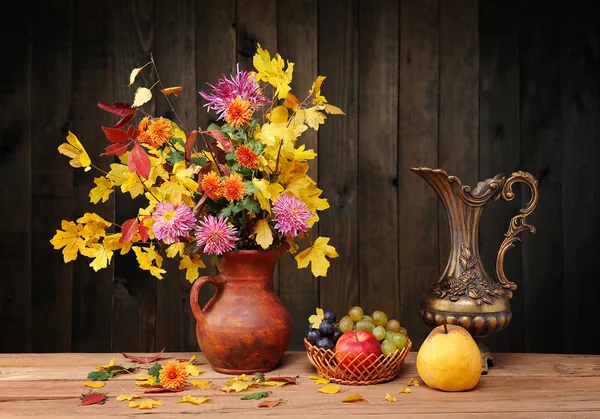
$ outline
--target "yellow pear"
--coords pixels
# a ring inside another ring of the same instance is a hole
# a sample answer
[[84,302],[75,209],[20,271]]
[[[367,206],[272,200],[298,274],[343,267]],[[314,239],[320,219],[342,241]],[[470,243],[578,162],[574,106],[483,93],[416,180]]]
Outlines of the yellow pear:
[[421,378],[429,387],[446,391],[463,391],[473,389],[480,380],[482,368],[482,360],[478,346],[467,330],[459,325],[440,325],[432,330],[418,351],[416,363],[417,371]]

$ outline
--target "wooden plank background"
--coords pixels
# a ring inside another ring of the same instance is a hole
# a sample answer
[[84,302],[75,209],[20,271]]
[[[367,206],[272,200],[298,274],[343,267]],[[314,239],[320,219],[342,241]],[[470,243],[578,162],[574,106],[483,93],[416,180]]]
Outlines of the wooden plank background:
[[[402,320],[417,348],[429,331],[418,316],[420,296],[440,273],[447,260],[449,234],[445,215],[432,189],[408,169],[415,166],[441,167],[470,185],[503,172],[529,171],[539,180],[540,202],[530,221],[539,231],[507,254],[506,273],[519,287],[512,302],[514,317],[509,329],[488,339],[492,351],[578,353],[600,353],[593,337],[600,285],[596,260],[600,247],[600,177],[600,6],[597,1],[435,0],[197,0],[115,0],[91,3],[83,0],[20,1],[18,14],[3,15],[0,31],[5,51],[0,94],[0,324],[0,352],[109,351],[197,350],[189,304],[189,284],[175,268],[160,282],[138,268],[133,255],[115,258],[110,267],[95,274],[84,259],[67,265],[48,242],[61,222],[92,210],[119,223],[128,218],[138,203],[117,195],[104,204],[90,205],[87,193],[93,185],[93,174],[74,171],[56,149],[70,129],[82,139],[95,162],[106,169],[111,160],[96,158],[105,145],[101,128],[111,118],[95,106],[97,101],[129,100],[128,73],[155,56],[162,79],[168,84],[186,86],[174,104],[187,128],[212,122],[197,91],[237,66],[248,70],[257,43],[295,63],[294,90],[306,91],[317,74],[328,76],[322,88],[329,101],[346,111],[346,117],[330,117],[318,133],[306,133],[301,140],[320,154],[311,171],[332,207],[320,215],[319,233],[329,237],[341,256],[333,261],[327,278],[316,279],[285,256],[276,271],[276,289],[294,317],[292,349],[301,349],[306,319],[316,306],[329,307],[340,313],[359,303],[369,311],[380,309]],[[485,210],[479,234],[484,265],[493,272],[496,252],[509,221],[529,195],[524,189],[511,203],[493,202]],[[173,117],[166,103],[158,99],[152,112]],[[146,86],[156,80],[152,72],[141,73]],[[200,298],[206,301],[212,291],[209,286]]]

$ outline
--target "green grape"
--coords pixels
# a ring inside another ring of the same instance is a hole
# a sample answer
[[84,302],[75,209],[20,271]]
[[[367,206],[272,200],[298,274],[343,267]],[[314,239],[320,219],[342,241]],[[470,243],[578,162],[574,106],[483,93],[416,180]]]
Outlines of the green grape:
[[372,317],[368,315],[363,315],[361,319],[362,320],[366,320],[372,323],[374,323]]
[[401,333],[405,335],[406,336],[408,336],[407,330],[403,327],[401,327],[399,331],[399,333]]
[[358,306],[354,306],[349,310],[348,314],[351,320],[355,322],[358,322],[362,318],[364,313],[362,308]]
[[389,340],[385,339],[381,344],[381,349],[383,354],[387,356],[395,352],[397,349],[393,342]]
[[345,333],[346,332],[352,330],[354,326],[354,322],[352,320],[349,316],[344,316],[340,321],[338,326],[341,331]]
[[386,329],[389,331],[395,332],[399,332],[400,331],[401,325],[399,321],[395,319],[392,319],[387,322]]
[[387,326],[388,319],[387,315],[382,311],[378,310],[372,313],[372,315],[373,323],[377,326],[381,326],[385,328],[386,324]]
[[356,330],[366,330],[370,332],[372,332],[375,326],[371,322],[364,320],[359,320],[356,324]]
[[392,340],[397,349],[402,350],[407,344],[407,339],[406,335],[403,334],[398,332],[399,333],[394,333]]
[[385,339],[391,341],[395,332],[391,331],[386,331],[386,335]]
[[373,330],[372,333],[379,341],[383,340],[386,336],[386,331],[384,327],[380,326],[376,326]]

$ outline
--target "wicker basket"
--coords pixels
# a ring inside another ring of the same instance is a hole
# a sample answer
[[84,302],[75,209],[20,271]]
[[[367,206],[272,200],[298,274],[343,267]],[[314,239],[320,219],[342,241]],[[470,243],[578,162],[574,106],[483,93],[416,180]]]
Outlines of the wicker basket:
[[[337,361],[335,352],[331,350],[324,350],[312,345],[304,338],[304,343],[307,351],[307,355],[311,363],[317,370],[318,374],[336,383],[351,385],[369,385],[389,381],[393,379],[397,376],[413,343],[408,338],[406,347],[387,356],[382,354],[378,357],[372,354],[365,359],[361,360],[354,359],[349,362],[345,362],[347,355],[340,359],[339,354]],[[344,365],[343,367],[338,364]]]

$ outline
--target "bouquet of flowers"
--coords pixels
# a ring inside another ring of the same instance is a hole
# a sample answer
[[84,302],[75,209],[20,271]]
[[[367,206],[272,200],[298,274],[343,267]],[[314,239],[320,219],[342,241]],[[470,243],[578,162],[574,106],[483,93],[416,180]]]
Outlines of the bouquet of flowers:
[[[102,127],[109,144],[102,155],[116,157],[107,173],[94,165],[78,138],[70,132],[57,151],[71,158],[70,165],[88,171],[93,167],[104,173],[93,180],[96,185],[89,193],[91,203],[106,202],[117,188],[134,198],[141,196],[147,204],[120,225],[106,220],[94,213],[86,213],[75,221],[64,220],[51,241],[55,249],[62,249],[65,262],[75,260],[79,254],[93,259],[89,265],[96,271],[108,266],[115,251],[124,254],[133,250],[141,269],[160,279],[165,272],[162,257],[180,258],[179,269],[186,271],[186,279],[192,282],[199,276],[199,269],[204,268],[203,255],[213,258],[238,249],[271,249],[287,244],[300,269],[310,265],[313,276],[326,276],[330,259],[339,256],[327,237],[319,237],[311,243],[308,233],[318,220],[318,212],[330,208],[327,200],[321,197],[322,191],[308,174],[308,161],[317,157],[315,152],[296,142],[306,129],[318,130],[328,114],[343,114],[342,110],[328,103],[320,90],[325,77],[318,75],[304,100],[300,101],[290,90],[294,63],[284,61],[278,53],[273,57],[259,45],[253,58],[254,72],[241,71],[238,65],[236,74],[221,79],[200,95],[206,100],[205,108],[217,114],[216,124],[187,131],[175,113],[177,122],[145,113],[141,107],[151,100],[156,86],[171,106],[170,99],[178,95],[182,87],[164,88],[160,77],[153,87],[137,87],[132,105],[119,101],[110,105],[99,101],[98,107],[121,118],[111,127]],[[151,61],[130,73],[130,86],[135,82],[136,76],[148,66],[153,67],[158,75],[153,57]],[[296,239],[303,239],[307,247],[300,252]],[[144,114],[139,123],[132,123],[137,114]],[[113,231],[113,223],[121,231]]]

